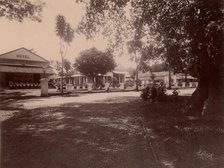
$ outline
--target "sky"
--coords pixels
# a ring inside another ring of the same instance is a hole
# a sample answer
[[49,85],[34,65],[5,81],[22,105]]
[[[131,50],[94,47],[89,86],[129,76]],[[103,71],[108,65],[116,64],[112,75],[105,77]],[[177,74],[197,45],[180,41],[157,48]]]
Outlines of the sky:
[[[26,19],[22,23],[15,21],[11,21],[3,17],[0,17],[0,54],[19,48],[24,47],[28,49],[32,49],[35,53],[49,60],[61,60],[59,52],[59,39],[55,33],[55,19],[58,14],[64,15],[73,28],[76,28],[81,19],[85,12],[84,6],[82,4],[78,4],[73,0],[42,0],[45,4],[42,13],[42,22],[36,22]],[[66,58],[73,62],[80,52],[84,50],[92,47],[96,47],[100,50],[106,50],[106,42],[101,38],[99,38],[94,41],[90,41],[86,40],[85,36],[76,34],[73,40],[67,53]],[[117,64],[122,66],[126,68],[135,66],[135,64],[128,59],[127,55],[122,57],[116,57]]]

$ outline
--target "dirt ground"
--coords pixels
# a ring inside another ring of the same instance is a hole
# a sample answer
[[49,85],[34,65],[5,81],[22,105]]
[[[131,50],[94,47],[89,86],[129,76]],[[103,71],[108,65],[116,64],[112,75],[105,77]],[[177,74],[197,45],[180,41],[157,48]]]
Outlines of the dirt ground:
[[77,96],[73,97],[57,97],[21,99],[15,101],[11,100],[10,103],[3,104],[5,111],[15,111],[14,116],[5,121],[1,124],[2,138],[2,168],[38,168],[47,167],[51,168],[75,167],[79,168],[92,167],[100,168],[101,167],[129,167],[155,167],[155,163],[145,141],[140,123],[141,117],[134,107],[139,100],[139,92],[128,92],[126,93],[101,93]]
[[[1,121],[1,168],[8,168],[100,168],[155,168],[159,167],[176,168],[217,168],[224,163],[223,151],[224,147],[223,143],[224,137],[221,129],[216,129],[216,131],[207,125],[202,129],[198,121],[193,118],[187,119],[183,117],[182,108],[185,100],[190,97],[185,96],[181,96],[180,100],[176,101],[151,104],[142,101],[139,97],[140,92],[118,92],[114,93],[98,93],[75,95],[68,97],[55,96],[44,98],[18,93],[17,98],[14,97],[2,99],[1,103],[1,114],[6,114]],[[191,92],[184,90],[186,95]]]

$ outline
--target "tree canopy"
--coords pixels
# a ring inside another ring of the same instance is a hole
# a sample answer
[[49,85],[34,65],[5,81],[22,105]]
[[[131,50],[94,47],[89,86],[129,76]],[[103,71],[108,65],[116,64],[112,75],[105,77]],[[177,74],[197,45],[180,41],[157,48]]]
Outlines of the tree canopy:
[[[140,47],[137,44],[135,47],[131,46],[132,49],[136,49],[143,48],[141,55],[145,55],[149,59],[152,57],[161,57],[171,64],[174,70],[181,71],[186,68],[195,76],[199,77],[197,70],[202,69],[202,65],[199,59],[198,48],[203,49],[199,46],[202,42],[207,46],[209,46],[209,54],[214,53],[211,57],[215,58],[219,57],[217,51],[218,50],[220,56],[222,43],[221,39],[223,24],[223,3],[218,0],[214,0],[205,1],[201,0],[183,1],[179,0],[175,1],[170,0],[166,1],[150,0],[152,1],[144,0],[136,1],[132,0],[110,1],[106,0],[96,1],[91,0],[87,5],[87,10],[86,15],[81,24],[81,30],[89,36],[93,32],[100,32],[100,28],[105,28],[105,24],[108,23],[108,17],[104,16],[116,15],[118,20],[125,17],[129,24],[134,30],[133,41],[139,41],[138,43],[143,42]],[[130,10],[130,19],[127,19],[126,11],[127,14],[127,10]],[[116,25],[114,31],[120,30],[120,25]],[[126,31],[120,32],[121,35],[127,33]],[[150,51],[146,51],[153,45]],[[220,38],[214,38],[215,36]],[[210,60],[213,62],[216,60]]]
[[[81,24],[82,32],[88,34],[94,34],[91,32],[101,32],[100,29],[104,29],[109,17],[104,17],[112,15],[123,18],[130,24],[124,24],[134,29],[131,31],[132,43],[136,46],[131,48],[139,51],[143,62],[147,62],[148,60],[158,58],[162,59],[176,72],[187,72],[199,79],[199,85],[197,90],[200,90],[197,95],[200,108],[203,107],[205,100],[210,99],[213,95],[217,95],[222,89],[221,73],[223,50],[223,30],[224,26],[223,21],[224,8],[223,1],[217,0],[175,0],[177,1],[169,0],[122,0],[116,1],[104,0],[98,1],[90,0],[86,5],[87,12]],[[115,31],[120,30],[120,24],[114,27]],[[122,38],[121,34],[118,38]],[[138,44],[141,44],[140,48]]]
[[100,51],[95,48],[91,48],[80,53],[80,55],[77,59],[76,57],[75,63],[74,65],[77,70],[83,74],[91,78],[92,80],[95,77],[100,74],[103,75],[110,71],[114,70],[115,66],[116,66],[113,56],[110,52],[104,52]]
[[[73,30],[68,22],[66,22],[66,18],[65,17],[61,15],[57,15],[56,18],[56,24],[55,31],[57,36],[59,37],[60,41],[60,53],[62,57],[66,56],[67,48],[70,44],[72,41],[74,37],[74,30]],[[66,43],[66,49],[62,42]],[[62,49],[65,48],[64,50]]]
[[44,3],[40,2],[41,1],[31,2],[27,0],[0,0],[0,17],[5,17],[10,20],[16,20],[20,22],[22,22],[25,18],[29,18],[32,20],[41,22],[41,14]]
[[[64,59],[63,63],[64,63],[63,67],[65,72],[65,76],[68,77],[72,75],[74,70],[72,66],[72,64],[68,59]],[[57,72],[57,75],[62,76],[62,63],[59,61],[50,61],[53,63],[51,63],[53,67],[54,67]]]

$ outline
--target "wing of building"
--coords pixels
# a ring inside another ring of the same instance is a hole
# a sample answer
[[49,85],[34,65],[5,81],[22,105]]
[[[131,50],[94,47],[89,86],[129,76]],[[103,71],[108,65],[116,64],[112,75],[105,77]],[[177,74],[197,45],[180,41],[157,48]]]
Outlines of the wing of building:
[[43,77],[48,77],[54,73],[52,69],[49,65],[49,61],[38,55],[25,48],[20,48],[0,55],[0,87],[3,88],[9,88],[16,87],[21,88],[38,87],[40,83],[40,79]]
[[[139,73],[139,80],[140,80],[142,85],[145,86],[146,86],[150,83],[154,83],[152,82],[158,83],[158,84],[162,82],[163,83],[168,87],[169,85],[169,80],[170,80],[171,86],[174,87],[196,87],[198,83],[197,79],[189,75],[180,73],[175,74],[172,72],[170,72],[170,79],[169,77],[169,71],[161,71],[159,72],[153,72],[143,73]],[[152,78],[153,75],[153,80]]]

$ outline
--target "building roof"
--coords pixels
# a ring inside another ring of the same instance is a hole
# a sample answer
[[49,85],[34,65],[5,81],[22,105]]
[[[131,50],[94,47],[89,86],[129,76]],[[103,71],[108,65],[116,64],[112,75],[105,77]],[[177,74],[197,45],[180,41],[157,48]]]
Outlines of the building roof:
[[[152,72],[155,76],[155,80],[162,80],[165,78],[163,77],[168,77],[169,73],[169,71],[163,71],[159,72]],[[144,80],[151,79],[151,73],[149,72],[147,73],[139,73],[139,79]],[[175,74],[172,72],[171,71],[171,76],[175,75],[177,79],[184,78],[184,74],[180,73]],[[197,79],[189,75],[187,75],[187,79]]]
[[[186,75],[182,73],[178,73],[176,74],[175,74],[178,79],[182,78],[182,79],[186,77],[184,76]],[[186,76],[188,80],[189,79],[198,79],[189,75]]]
[[49,61],[38,55],[23,47],[21,48],[19,48],[0,55],[0,63],[2,59],[3,60],[12,60],[10,61],[14,60],[27,61],[31,61],[42,62],[49,63]]
[[75,74],[70,77],[77,77],[84,76],[86,75],[80,74]]
[[151,78],[151,73],[139,73],[138,76],[140,78]]
[[36,73],[40,74],[45,72],[46,73],[50,74],[54,74],[54,70],[53,72],[52,67],[49,66],[49,61],[38,55],[27,49],[23,47],[8,52],[0,55],[0,72],[17,73]]
[[113,73],[118,74],[127,74],[128,72],[115,71],[113,71]]

